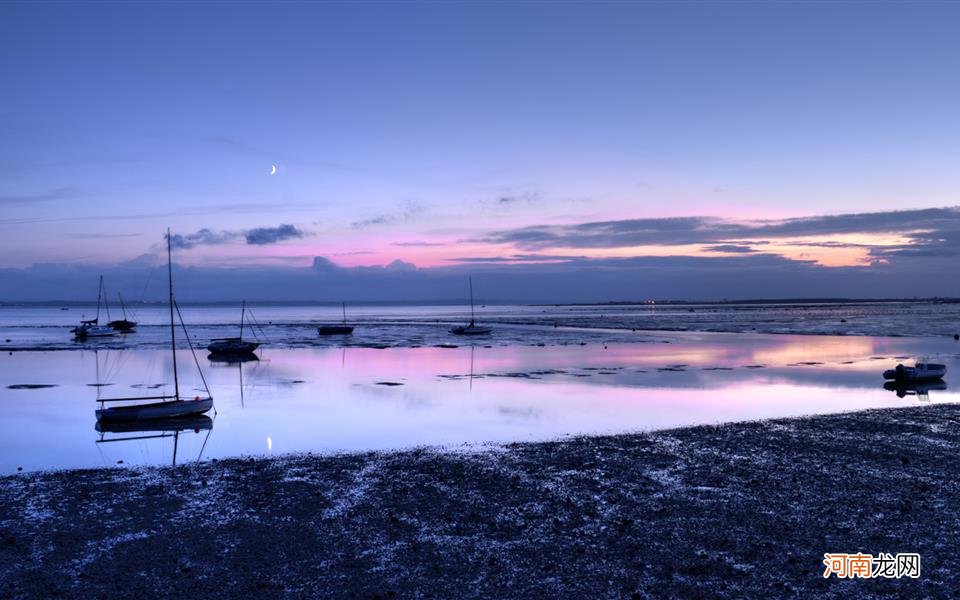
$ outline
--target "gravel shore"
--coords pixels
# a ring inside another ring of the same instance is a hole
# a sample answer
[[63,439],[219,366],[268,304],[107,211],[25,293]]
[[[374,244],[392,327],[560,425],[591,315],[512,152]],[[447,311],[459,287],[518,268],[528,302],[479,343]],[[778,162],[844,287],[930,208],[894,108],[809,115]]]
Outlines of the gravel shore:
[[[17,475],[0,479],[0,597],[147,597],[152,596],[255,597],[617,597],[872,596],[888,597],[949,596],[960,587],[960,406],[943,404],[795,419],[696,427],[645,434],[580,438],[456,451],[425,449],[394,453],[221,460],[174,468],[80,470]],[[923,557],[920,579],[823,579],[823,552],[917,552]]]

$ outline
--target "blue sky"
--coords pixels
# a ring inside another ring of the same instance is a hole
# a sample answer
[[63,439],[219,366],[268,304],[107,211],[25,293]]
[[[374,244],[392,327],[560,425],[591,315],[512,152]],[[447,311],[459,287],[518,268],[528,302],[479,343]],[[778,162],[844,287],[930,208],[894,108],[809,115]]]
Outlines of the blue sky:
[[[7,3],[0,5],[0,175],[0,233],[5,241],[0,267],[23,269],[35,263],[108,266],[155,253],[167,225],[182,234],[216,231],[224,242],[184,249],[177,260],[206,268],[246,265],[309,267],[319,255],[343,267],[385,265],[399,259],[425,269],[459,265],[457,257],[500,259],[528,250],[504,242],[504,231],[646,218],[711,217],[738,223],[958,205],[960,73],[953,64],[960,53],[960,5],[949,3],[283,3]],[[831,266],[871,268],[878,248],[913,243],[891,228],[827,240],[813,233],[764,245],[777,256]],[[704,255],[703,248],[659,244],[608,248],[590,259]],[[285,225],[303,234],[269,244],[246,244],[246,232]],[[582,255],[580,248],[557,246],[536,249],[543,256]],[[824,240],[847,246],[824,250]]]

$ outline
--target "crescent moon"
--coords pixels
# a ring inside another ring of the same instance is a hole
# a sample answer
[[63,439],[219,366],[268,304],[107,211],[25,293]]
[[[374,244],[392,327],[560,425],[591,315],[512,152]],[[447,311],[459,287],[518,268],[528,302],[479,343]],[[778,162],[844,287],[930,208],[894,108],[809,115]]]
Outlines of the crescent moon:
[[271,165],[271,168],[270,175],[275,175],[277,172],[277,166],[275,165]]

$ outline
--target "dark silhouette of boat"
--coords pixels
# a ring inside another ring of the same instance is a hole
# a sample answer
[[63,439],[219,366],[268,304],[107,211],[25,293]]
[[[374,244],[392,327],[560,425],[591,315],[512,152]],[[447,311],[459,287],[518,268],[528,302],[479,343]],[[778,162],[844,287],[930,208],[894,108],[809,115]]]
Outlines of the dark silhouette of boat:
[[259,342],[246,341],[242,339],[244,326],[245,306],[245,300],[242,305],[239,337],[221,338],[212,340],[207,349],[212,356],[223,357],[239,357],[252,355],[259,346]]
[[343,319],[341,324],[323,324],[318,327],[318,334],[322,336],[331,335],[351,335],[354,329],[354,326],[347,325],[345,311],[345,303],[342,303]]
[[475,319],[474,299],[473,294],[472,277],[469,278],[470,296],[471,317],[470,321],[467,325],[457,326],[450,329],[450,333],[457,335],[487,335],[491,333],[493,328],[476,324]]
[[[171,348],[174,383],[174,394],[149,397],[131,397],[98,399],[102,406],[107,402],[142,402],[137,404],[106,407],[96,410],[97,421],[102,423],[119,422],[151,421],[200,415],[209,411],[213,406],[213,400],[201,369],[200,374],[206,389],[206,396],[196,396],[192,399],[181,399],[177,366],[174,310],[175,308],[185,335],[190,342],[182,317],[174,299],[172,279],[172,261],[170,233],[168,228],[167,235],[168,257],[168,274]],[[189,344],[196,365],[199,371],[199,363],[193,350],[193,345]],[[145,400],[155,400],[156,402],[141,403]]]
[[[126,318],[125,304],[123,302],[122,297],[118,292],[118,299],[122,309],[123,317],[122,319],[114,320],[108,322],[108,326],[117,331],[124,333],[128,333],[133,331],[137,324],[137,323]],[[109,307],[107,308],[108,314],[108,320],[109,318]]]

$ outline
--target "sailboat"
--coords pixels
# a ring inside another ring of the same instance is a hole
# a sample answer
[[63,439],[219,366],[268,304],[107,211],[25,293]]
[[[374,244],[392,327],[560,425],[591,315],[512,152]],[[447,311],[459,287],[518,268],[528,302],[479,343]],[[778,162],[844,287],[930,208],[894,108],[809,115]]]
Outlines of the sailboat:
[[341,324],[325,324],[318,327],[318,334],[322,336],[327,335],[351,335],[355,327],[347,325],[345,313],[345,302],[342,302],[343,319]]
[[258,348],[260,344],[256,342],[246,341],[242,339],[244,324],[245,306],[245,300],[242,305],[239,337],[213,339],[206,349],[215,357],[224,357],[245,356],[252,355],[254,351]]
[[492,328],[484,326],[478,325],[475,322],[475,314],[473,293],[472,276],[469,280],[470,286],[470,294],[471,316],[469,324],[462,326],[457,326],[451,329],[450,328],[450,333],[457,335],[484,335],[492,333]]
[[[108,326],[117,331],[125,333],[132,332],[137,324],[136,322],[128,320],[126,315],[125,306],[121,296],[118,292],[118,297],[121,307],[123,315],[123,318],[118,320],[112,320],[108,322]],[[109,306],[108,308],[108,320],[109,318]]]
[[87,338],[104,337],[109,337],[115,335],[114,329],[108,326],[99,325],[99,320],[100,308],[103,297],[103,278],[101,274],[99,281],[98,288],[97,311],[95,319],[81,320],[80,325],[71,330],[77,340],[86,340]]
[[[204,385],[207,396],[196,395],[192,400],[181,399],[178,376],[176,350],[174,308],[180,318],[180,324],[189,343],[189,338],[182,317],[174,299],[172,277],[172,265],[170,233],[168,228],[167,234],[169,302],[172,361],[174,380],[174,394],[148,397],[130,397],[98,399],[102,406],[107,402],[129,402],[149,400],[159,400],[159,402],[152,402],[103,408],[96,410],[97,421],[102,423],[139,421],[194,416],[208,412],[213,406],[213,401],[195,353],[192,354]],[[194,347],[190,343],[191,353]]]

